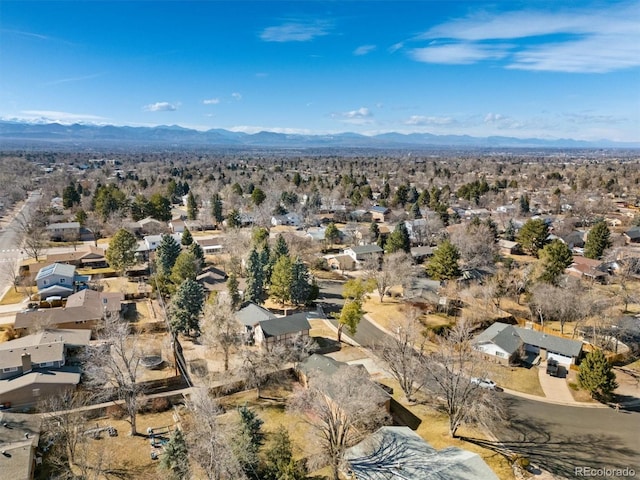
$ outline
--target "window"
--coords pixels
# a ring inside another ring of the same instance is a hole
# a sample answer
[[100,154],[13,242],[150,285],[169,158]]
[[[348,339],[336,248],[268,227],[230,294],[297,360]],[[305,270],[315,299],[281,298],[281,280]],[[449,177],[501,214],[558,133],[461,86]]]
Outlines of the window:
[[61,284],[64,284],[66,280],[65,278],[61,278],[60,281]]
[[18,369],[17,367],[6,367],[8,368],[3,368],[3,373],[15,372],[19,370]]
[[32,390],[32,395],[35,397],[39,397],[40,395],[40,388],[35,388],[33,389]]
[[38,364],[40,365],[38,366],[42,368],[45,367],[49,367],[54,366],[54,363],[56,362],[51,361],[50,362],[46,362]]
[[44,279],[46,280],[43,280],[43,285],[48,285],[48,280]]

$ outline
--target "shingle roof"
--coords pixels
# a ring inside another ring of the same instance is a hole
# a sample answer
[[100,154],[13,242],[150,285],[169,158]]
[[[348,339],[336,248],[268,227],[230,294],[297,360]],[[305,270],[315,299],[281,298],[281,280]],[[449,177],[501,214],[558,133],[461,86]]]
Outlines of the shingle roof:
[[67,370],[43,370],[36,371],[10,379],[0,381],[0,395],[2,395],[19,389],[37,384],[77,385],[80,381],[80,373],[76,371],[72,371],[67,366]]
[[372,212],[385,214],[389,212],[390,211],[387,207],[379,206],[373,206],[369,208],[369,211]]
[[66,345],[77,346],[85,346],[90,344],[91,331],[83,329],[47,329],[36,333],[5,342],[0,343],[0,350],[4,350],[14,348],[18,348],[51,343],[59,341]]
[[478,454],[455,447],[436,450],[408,427],[383,427],[363,441],[347,450],[345,456],[351,470],[359,480],[436,480],[445,479],[468,480],[495,480],[499,479]]
[[380,247],[376,244],[371,244],[369,245],[365,245],[355,246],[351,247],[351,250],[357,255],[369,254],[374,253],[382,253],[383,251],[381,247]]
[[36,281],[40,279],[54,274],[72,278],[75,274],[76,266],[66,264],[58,263],[54,263],[40,269],[35,279]]
[[273,337],[310,330],[311,328],[307,318],[307,313],[305,312],[300,313],[284,317],[260,321],[259,324],[266,338],[267,337]]
[[327,375],[332,375],[342,367],[346,366],[347,364],[336,360],[327,356],[319,354],[313,354],[299,364],[298,369],[307,375],[314,372],[318,372]]
[[496,322],[489,327],[474,339],[474,343],[478,344],[487,343],[493,343],[498,346],[510,355],[514,353],[522,344],[522,340],[513,326],[500,322]]
[[276,316],[269,311],[249,301],[246,306],[240,309],[236,314],[236,318],[244,325],[248,327],[253,327],[261,321],[268,320],[276,318]]
[[625,235],[632,239],[640,238],[640,226],[635,226],[625,232]]
[[22,355],[26,354],[30,355],[32,364],[38,364],[42,363],[60,361],[64,360],[64,345],[61,341],[40,345],[34,345],[15,348],[9,348],[0,350],[0,368],[20,367],[22,364]]

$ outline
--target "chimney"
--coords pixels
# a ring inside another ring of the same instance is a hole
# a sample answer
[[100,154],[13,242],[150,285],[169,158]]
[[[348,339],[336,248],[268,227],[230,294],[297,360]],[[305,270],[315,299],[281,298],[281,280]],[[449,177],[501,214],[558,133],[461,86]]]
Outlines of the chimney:
[[31,355],[29,353],[25,353],[21,355],[22,365],[22,373],[25,374],[31,371],[32,369]]

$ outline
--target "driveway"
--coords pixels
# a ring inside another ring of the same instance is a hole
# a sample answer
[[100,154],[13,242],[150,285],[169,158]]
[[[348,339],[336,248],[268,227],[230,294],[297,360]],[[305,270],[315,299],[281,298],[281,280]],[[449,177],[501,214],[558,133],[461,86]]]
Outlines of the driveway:
[[538,375],[540,384],[546,398],[550,401],[570,405],[575,405],[579,403],[574,400],[568,385],[566,379],[552,376],[546,373],[546,362],[542,362],[538,368]]

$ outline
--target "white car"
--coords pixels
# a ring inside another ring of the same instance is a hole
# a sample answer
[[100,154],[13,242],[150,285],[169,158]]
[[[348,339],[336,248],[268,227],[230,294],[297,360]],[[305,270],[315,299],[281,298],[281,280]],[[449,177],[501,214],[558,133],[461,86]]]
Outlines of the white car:
[[488,389],[495,390],[497,386],[495,382],[491,380],[486,378],[482,378],[472,377],[470,380],[472,384],[479,386],[477,387]]

